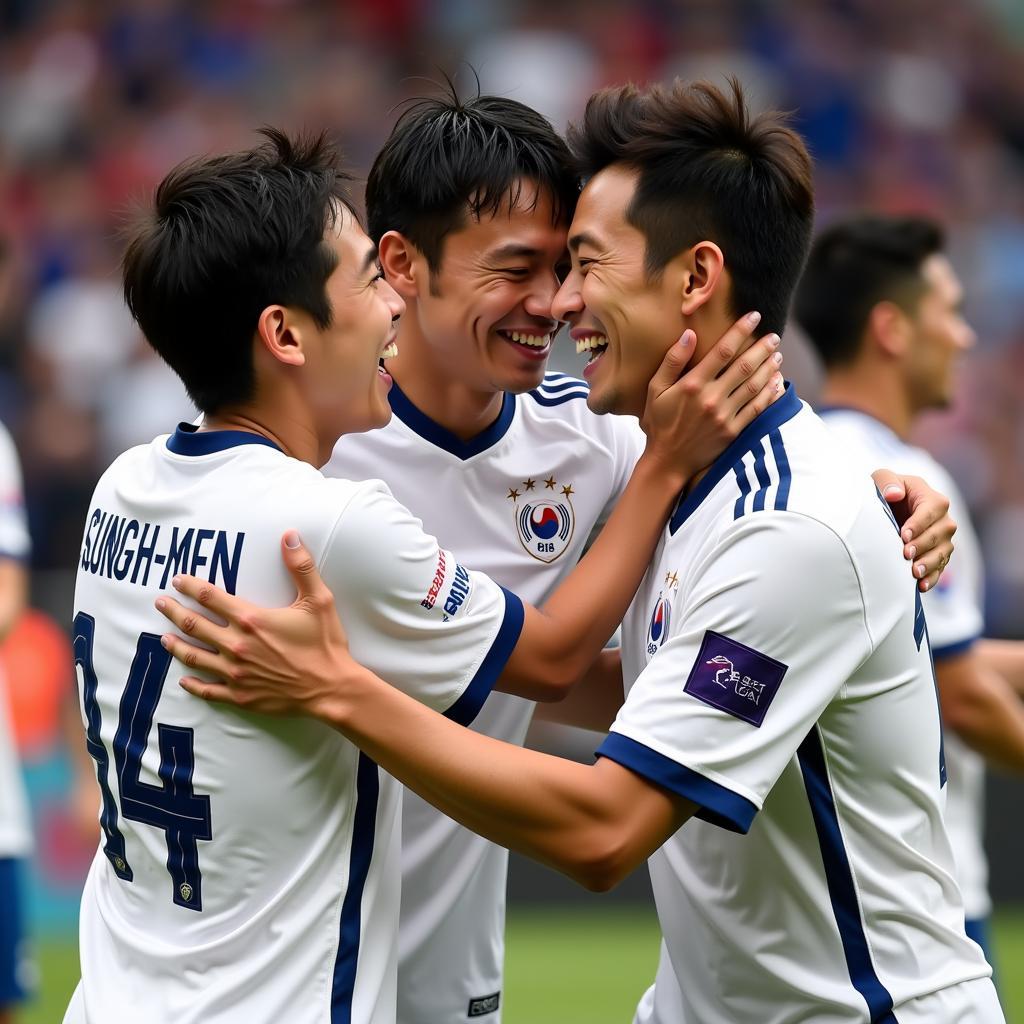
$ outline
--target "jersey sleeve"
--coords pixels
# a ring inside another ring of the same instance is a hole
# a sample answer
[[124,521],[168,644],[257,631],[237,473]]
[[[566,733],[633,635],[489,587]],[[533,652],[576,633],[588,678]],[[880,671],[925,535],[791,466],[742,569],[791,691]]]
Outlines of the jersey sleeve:
[[611,431],[610,447],[613,455],[613,465],[611,485],[608,491],[608,499],[592,529],[587,544],[587,549],[592,544],[597,534],[609,518],[622,493],[625,489],[635,466],[646,446],[646,438],[636,418],[631,416],[602,416],[601,420],[608,421]]
[[745,834],[778,777],[825,708],[871,649],[858,577],[845,544],[833,531],[812,518],[784,512],[763,512],[737,521],[679,584],[690,590],[679,597],[669,638],[640,673],[598,755],[612,759],[653,782],[698,804],[700,818]]
[[521,600],[483,574],[464,567],[452,552],[441,549],[435,539],[423,531],[421,522],[393,497],[385,484],[376,481],[362,486],[337,521],[321,560],[321,574],[334,593],[353,656],[391,684],[465,725],[472,721],[503,670],[522,629],[524,612]]
[[22,480],[15,447],[8,433],[0,426],[0,557],[24,560],[29,556],[30,542],[23,497]]

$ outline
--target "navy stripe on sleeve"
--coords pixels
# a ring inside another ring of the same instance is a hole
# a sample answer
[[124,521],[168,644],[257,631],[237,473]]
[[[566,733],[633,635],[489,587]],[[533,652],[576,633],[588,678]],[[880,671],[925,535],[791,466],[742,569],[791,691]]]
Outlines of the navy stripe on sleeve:
[[607,757],[656,784],[696,803],[699,807],[695,817],[735,832],[746,834],[758,810],[755,804],[746,798],[650,748],[622,734],[610,733],[597,750],[597,756]]
[[445,716],[463,725],[469,725],[476,717],[501,674],[520,637],[524,620],[524,608],[521,600],[516,594],[501,587],[505,600],[505,609],[503,619],[496,636],[473,678],[456,702],[445,711]]

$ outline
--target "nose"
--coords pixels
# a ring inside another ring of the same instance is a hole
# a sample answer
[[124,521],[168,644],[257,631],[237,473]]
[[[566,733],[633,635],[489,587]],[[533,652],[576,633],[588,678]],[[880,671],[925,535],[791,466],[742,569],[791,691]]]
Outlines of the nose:
[[551,314],[560,321],[569,321],[572,316],[580,314],[584,308],[581,293],[581,278],[577,270],[570,270],[558,289],[551,304]]
[[406,307],[404,300],[385,279],[379,283],[384,291],[385,301],[392,314],[392,321],[396,320],[404,314]]
[[542,274],[537,274],[532,278],[530,290],[523,303],[524,311],[531,316],[541,319],[553,320],[552,303],[559,286],[559,280],[553,269]]

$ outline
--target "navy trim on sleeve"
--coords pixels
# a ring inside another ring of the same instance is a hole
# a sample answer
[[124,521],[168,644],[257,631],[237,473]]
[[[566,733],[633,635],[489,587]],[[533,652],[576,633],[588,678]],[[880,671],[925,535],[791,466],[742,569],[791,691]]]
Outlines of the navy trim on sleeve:
[[524,610],[522,602],[518,596],[502,587],[505,600],[505,609],[502,623],[490,648],[473,678],[457,701],[445,712],[445,716],[463,725],[469,725],[475,719],[502,672],[520,636],[524,620]]
[[747,833],[758,810],[755,804],[746,798],[650,748],[630,738],[617,733],[609,733],[597,751],[597,756],[607,757],[651,781],[700,805],[695,817],[743,835]]
[[932,654],[933,658],[936,662],[940,660],[955,657],[963,654],[972,648],[979,638],[979,636],[975,635],[961,641],[940,647],[932,647]]

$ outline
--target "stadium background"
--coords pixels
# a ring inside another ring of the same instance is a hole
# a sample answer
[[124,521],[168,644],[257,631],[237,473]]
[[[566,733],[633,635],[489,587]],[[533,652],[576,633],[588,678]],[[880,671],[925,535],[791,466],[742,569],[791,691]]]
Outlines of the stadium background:
[[[189,403],[169,372],[148,353],[122,306],[117,278],[118,232],[126,213],[174,163],[188,155],[250,146],[258,124],[328,129],[339,136],[354,167],[364,172],[391,125],[397,105],[448,70],[469,91],[475,66],[485,91],[506,93],[543,110],[560,129],[596,87],[625,80],[739,76],[758,104],[792,109],[816,159],[819,223],[850,209],[929,212],[946,221],[979,343],[961,372],[955,408],[927,419],[919,438],[949,466],[967,495],[984,547],[988,572],[988,632],[999,636],[1024,636],[1024,473],[1024,406],[1019,400],[1024,362],[1024,4],[1019,0],[654,0],[563,2],[536,0],[200,0],[5,0],[0,6],[0,418],[14,433],[23,462],[32,536],[33,614],[4,651],[38,833],[30,909],[44,969],[43,1002],[25,1020],[57,1020],[73,975],[77,893],[90,852],[78,825],[62,730],[73,682],[63,631],[70,619],[74,565],[89,493],[111,457],[191,416]],[[549,1019],[527,1001],[540,998],[554,1021],[622,1020],[653,968],[656,944],[642,876],[598,902],[542,869],[516,861],[512,875],[513,922],[510,949],[509,1024]],[[1024,842],[1019,825],[1020,785],[998,778],[991,780],[989,829],[1005,988],[1015,989],[1024,961]],[[814,398],[820,374],[794,330],[785,338],[786,368],[804,397]],[[537,731],[538,744],[587,757],[594,746],[590,737]],[[578,365],[564,340],[553,360],[563,370]]]

